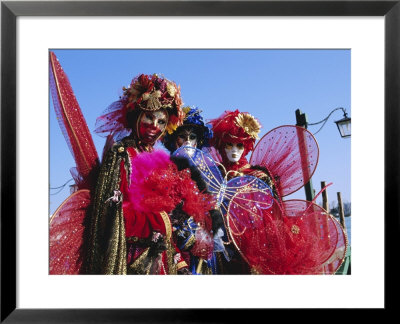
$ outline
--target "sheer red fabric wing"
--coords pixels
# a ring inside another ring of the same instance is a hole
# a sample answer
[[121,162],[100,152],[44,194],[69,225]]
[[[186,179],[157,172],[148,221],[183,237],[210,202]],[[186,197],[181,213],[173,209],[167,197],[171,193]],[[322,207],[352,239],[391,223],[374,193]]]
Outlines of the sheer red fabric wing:
[[288,125],[278,127],[270,131],[259,140],[251,156],[250,161],[250,165],[260,165],[267,168],[274,179],[278,191],[281,196],[286,196],[296,191],[305,185],[312,176],[317,166],[319,153],[318,145],[313,135],[305,129],[297,126]]
[[82,181],[77,184],[80,189],[89,188],[93,179],[89,178],[92,172],[99,164],[98,155],[88,128],[67,76],[63,70],[58,60],[53,52],[50,52],[50,88],[57,117],[61,129],[76,163],[77,170]]
[[263,210],[263,224],[256,227],[245,227],[237,219],[243,217],[243,209],[240,215],[232,215],[233,213],[229,207],[227,220],[229,232],[235,244],[244,258],[257,273],[266,274],[312,274],[333,273],[337,270],[341,263],[342,254],[334,255],[342,241],[343,232],[330,215],[317,205],[301,200],[289,200],[280,205],[276,201],[271,208]]
[[85,189],[76,192],[66,199],[56,211],[53,215],[50,221],[50,231],[49,235],[50,239],[49,252],[50,253],[49,260],[50,264],[49,269],[50,274],[60,275],[63,274],[79,274],[81,269],[83,253],[82,255],[82,249],[84,226],[83,222],[88,208],[90,204],[90,191]]
[[[302,215],[305,214],[307,221],[307,226],[315,229],[313,236],[318,237],[318,246],[314,247],[314,255],[318,256],[318,262],[322,265],[315,269],[324,274],[334,274],[343,262],[345,255],[347,243],[347,237],[342,227],[335,218],[319,205],[302,200],[289,200],[284,202],[285,215],[287,215],[288,219],[303,217]],[[321,264],[322,260],[326,261]]]
[[339,235],[334,253],[332,255],[329,259],[324,265],[324,272],[327,274],[333,274],[337,271],[344,261],[347,250],[348,242],[347,234],[339,223],[333,216],[332,218],[337,229]]

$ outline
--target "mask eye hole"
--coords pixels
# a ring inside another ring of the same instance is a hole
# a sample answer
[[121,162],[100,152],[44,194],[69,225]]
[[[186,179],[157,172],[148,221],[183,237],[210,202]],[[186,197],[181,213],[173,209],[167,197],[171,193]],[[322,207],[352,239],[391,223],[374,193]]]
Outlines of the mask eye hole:
[[226,149],[232,149],[233,148],[233,144],[231,143],[226,143]]
[[190,134],[189,138],[190,140],[194,140],[198,137],[194,134]]
[[238,149],[243,149],[244,146],[243,143],[238,143],[237,146]]

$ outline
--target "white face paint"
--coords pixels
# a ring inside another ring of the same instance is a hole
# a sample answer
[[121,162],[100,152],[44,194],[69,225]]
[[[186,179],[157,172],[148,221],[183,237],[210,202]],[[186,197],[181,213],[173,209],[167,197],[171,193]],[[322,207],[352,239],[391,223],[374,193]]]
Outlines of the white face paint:
[[230,162],[238,162],[240,159],[244,151],[244,145],[241,143],[226,143],[225,150],[227,157]]

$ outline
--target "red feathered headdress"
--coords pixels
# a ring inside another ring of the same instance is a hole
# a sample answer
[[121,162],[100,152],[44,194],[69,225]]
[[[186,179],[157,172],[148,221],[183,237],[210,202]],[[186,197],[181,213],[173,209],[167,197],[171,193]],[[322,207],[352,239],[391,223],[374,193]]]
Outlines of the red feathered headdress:
[[218,118],[211,120],[210,123],[212,126],[213,136],[210,143],[219,151],[222,156],[224,154],[225,143],[244,143],[244,151],[243,156],[246,156],[248,152],[252,150],[259,133],[261,126],[257,119],[247,112],[240,112],[237,110],[233,111],[226,111]]

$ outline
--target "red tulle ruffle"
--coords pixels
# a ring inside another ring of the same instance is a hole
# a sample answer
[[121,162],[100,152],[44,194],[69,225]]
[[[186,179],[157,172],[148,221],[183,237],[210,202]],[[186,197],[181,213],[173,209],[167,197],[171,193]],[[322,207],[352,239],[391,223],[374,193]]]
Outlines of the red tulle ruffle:
[[209,210],[213,208],[214,204],[212,197],[205,193],[200,192],[196,184],[191,178],[190,170],[186,169],[179,171],[174,163],[169,159],[169,155],[163,151],[156,151],[149,153],[145,152],[137,155],[132,161],[131,185],[129,189],[130,200],[135,203],[135,208],[141,212],[159,212],[164,211],[168,213],[172,212],[179,204],[183,202],[182,210],[189,215],[192,216],[196,223],[202,224],[207,230],[211,230],[211,219],[209,215]]

